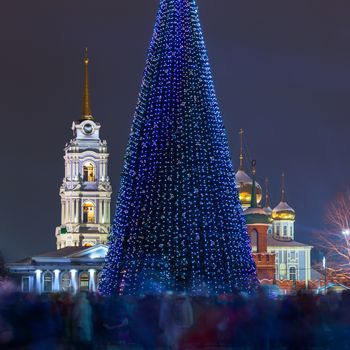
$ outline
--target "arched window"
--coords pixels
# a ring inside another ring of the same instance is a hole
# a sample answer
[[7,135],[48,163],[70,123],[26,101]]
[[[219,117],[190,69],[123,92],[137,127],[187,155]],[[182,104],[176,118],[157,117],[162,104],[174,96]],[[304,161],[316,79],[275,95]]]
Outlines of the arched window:
[[84,202],[83,207],[83,223],[95,223],[95,210],[94,203],[89,201],[88,202]]
[[290,267],[289,273],[290,275],[290,280],[291,280],[295,281],[296,279],[296,268],[294,267]]
[[258,234],[257,230],[253,229],[251,233],[251,244],[253,249],[252,250],[253,252],[257,252],[258,244]]
[[89,162],[84,163],[83,168],[83,181],[92,182],[96,181],[95,180],[95,167],[93,162],[89,161]]
[[287,236],[287,226],[284,226],[283,229],[283,235],[286,236]]
[[69,272],[64,272],[62,275],[62,290],[65,292],[70,292],[71,290],[71,277]]
[[51,272],[48,271],[43,274],[43,291],[44,293],[48,293],[52,292],[53,288],[53,276]]
[[276,223],[276,226],[274,223],[275,232],[277,236],[280,236],[280,227],[278,223]]
[[82,292],[88,292],[89,290],[89,274],[86,272],[84,272],[80,274],[79,283],[79,290]]

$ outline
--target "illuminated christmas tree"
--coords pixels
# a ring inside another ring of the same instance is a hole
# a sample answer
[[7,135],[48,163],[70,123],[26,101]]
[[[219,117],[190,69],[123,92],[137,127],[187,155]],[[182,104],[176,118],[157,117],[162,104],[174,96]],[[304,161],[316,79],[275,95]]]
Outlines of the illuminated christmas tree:
[[195,0],[161,0],[138,101],[126,154],[116,212],[109,244],[109,249],[100,284],[100,292],[109,295],[114,293],[135,295],[166,290],[216,294],[230,292],[236,288],[247,291],[253,291],[258,283],[249,240],[238,194],[225,131],[216,98],[211,73]]

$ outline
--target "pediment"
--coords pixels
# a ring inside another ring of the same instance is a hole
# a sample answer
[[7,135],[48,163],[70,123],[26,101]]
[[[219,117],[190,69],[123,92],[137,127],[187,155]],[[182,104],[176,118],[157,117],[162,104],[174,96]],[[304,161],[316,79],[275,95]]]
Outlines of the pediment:
[[67,257],[72,258],[80,258],[99,259],[103,259],[107,256],[108,249],[107,245],[102,244],[98,244],[78,252],[72,254]]

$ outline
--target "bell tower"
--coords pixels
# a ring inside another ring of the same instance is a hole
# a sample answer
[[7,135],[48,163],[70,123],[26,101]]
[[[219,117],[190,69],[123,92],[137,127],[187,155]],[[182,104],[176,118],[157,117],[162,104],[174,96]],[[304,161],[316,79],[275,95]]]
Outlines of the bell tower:
[[99,138],[100,123],[96,122],[92,114],[91,107],[89,84],[89,59],[86,50],[83,62],[84,70],[82,113],[80,119],[72,124],[74,138],[67,143],[64,151],[65,173],[62,185],[60,189],[61,205],[61,225],[56,228],[57,250],[69,246],[89,246],[101,243],[106,244],[110,227],[110,206],[112,190],[108,175],[108,155],[107,142]]
[[253,176],[252,181],[251,203],[249,208],[244,211],[247,225],[247,230],[250,237],[253,249],[253,256],[256,266],[258,277],[261,283],[272,283],[275,273],[275,254],[268,251],[268,246],[267,242],[268,238],[268,232],[270,224],[270,217],[264,208],[259,207],[257,201],[255,180],[256,174],[256,161],[252,161],[252,172]]

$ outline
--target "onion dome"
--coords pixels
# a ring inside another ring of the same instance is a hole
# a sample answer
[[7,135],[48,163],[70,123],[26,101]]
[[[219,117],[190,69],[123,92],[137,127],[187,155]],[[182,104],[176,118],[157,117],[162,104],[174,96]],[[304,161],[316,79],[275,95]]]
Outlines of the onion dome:
[[[243,152],[243,134],[244,132],[242,128],[240,131],[241,146],[240,151],[240,165],[239,169],[236,173],[235,180],[236,178],[236,183],[239,193],[239,197],[243,207],[248,207],[251,203],[252,198],[251,197],[253,181],[252,179],[244,170],[243,159],[244,161]],[[260,185],[255,181],[255,188],[257,200],[258,205],[261,201],[262,197],[262,189]]]
[[266,213],[264,209],[260,207],[258,207],[257,198],[256,183],[255,179],[256,171],[256,161],[252,161],[253,174],[251,190],[251,200],[250,207],[244,211],[245,219],[246,217],[246,222],[248,225],[251,224],[269,224],[270,222],[270,218]]
[[286,200],[285,189],[285,176],[286,175],[282,174],[282,187],[281,202],[274,208],[272,212],[272,216],[273,220],[285,220],[294,221],[296,215],[294,209],[290,207]]

